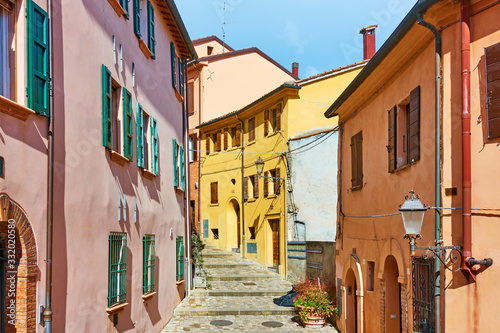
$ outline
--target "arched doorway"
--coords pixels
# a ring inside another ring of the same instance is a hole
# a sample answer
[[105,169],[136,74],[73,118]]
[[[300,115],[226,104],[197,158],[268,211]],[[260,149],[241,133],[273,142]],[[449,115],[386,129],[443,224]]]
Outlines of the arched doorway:
[[[36,244],[34,234],[25,211],[5,193],[0,193],[0,239],[4,242],[3,247],[9,250],[14,250],[16,256],[12,259],[7,256],[7,259],[15,261],[13,262],[2,260],[3,264],[1,280],[5,288],[3,302],[10,305],[15,301],[15,319],[9,316],[11,310],[7,307],[1,307],[9,313],[3,313],[3,322],[4,326],[1,332],[7,331],[24,332],[36,332],[36,296],[37,264],[37,255]],[[14,296],[12,296],[11,290],[14,290]],[[2,257],[6,257],[3,253]]]
[[398,282],[398,265],[395,257],[391,255],[388,255],[385,261],[384,268],[385,294],[385,325],[387,333],[397,333],[402,332],[401,323],[401,292],[400,285]]
[[226,249],[228,250],[239,249],[236,251],[239,251],[241,244],[241,235],[240,210],[239,203],[233,198],[228,204],[226,218],[226,228],[227,232],[226,237],[227,237],[226,244]]
[[356,279],[353,269],[349,268],[346,275],[344,286],[345,286],[346,318],[346,333],[357,333],[357,299],[356,295],[357,285]]

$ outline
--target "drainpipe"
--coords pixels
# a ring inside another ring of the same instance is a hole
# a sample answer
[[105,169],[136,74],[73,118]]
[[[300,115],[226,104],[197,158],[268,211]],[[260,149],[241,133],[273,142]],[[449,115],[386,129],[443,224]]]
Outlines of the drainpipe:
[[[189,148],[188,139],[189,135],[188,130],[188,119],[186,103],[182,103],[183,119],[183,140],[185,149],[184,160],[185,189],[184,193],[185,215],[185,254],[184,263],[185,267],[184,272],[186,272],[185,277],[186,285],[185,296],[190,296],[192,272],[190,263],[191,253],[191,227],[189,210],[190,208],[189,202],[190,194],[190,181],[189,172],[190,168],[189,159]],[[187,77],[187,61],[185,61],[183,66],[184,70],[183,76],[184,78],[184,90],[186,101],[188,100]]]
[[52,311],[51,307],[52,291],[52,269],[53,237],[53,218],[54,170],[54,89],[54,75],[53,71],[54,67],[53,40],[53,5],[52,0],[47,0],[47,5],[49,20],[49,45],[50,67],[49,71],[50,79],[49,109],[48,130],[48,165],[47,204],[47,218],[46,261],[46,281],[45,304],[43,312],[43,322],[46,333],[52,333]]
[[[417,18],[418,24],[428,29],[433,33],[435,40],[435,207],[441,207],[441,121],[440,116],[441,94],[441,36],[439,31],[430,23],[423,20],[423,12],[417,14]],[[441,333],[440,298],[440,276],[441,264],[437,256],[434,265],[435,279],[435,289],[434,293],[435,301],[435,332]],[[441,211],[438,209],[435,210],[435,245],[438,246],[442,244],[441,235]]]
[[243,120],[240,119],[236,113],[236,117],[241,123],[240,139],[241,147],[241,153],[242,157],[241,162],[241,180],[242,184],[241,197],[242,198],[241,205],[241,216],[242,238],[242,258],[245,258],[245,236],[244,203],[244,124]]

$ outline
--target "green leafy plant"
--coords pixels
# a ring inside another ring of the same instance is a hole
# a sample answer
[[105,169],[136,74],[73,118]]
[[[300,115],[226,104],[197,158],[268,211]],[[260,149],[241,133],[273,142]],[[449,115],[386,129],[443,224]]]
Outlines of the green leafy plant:
[[[208,281],[209,276],[208,272],[204,269],[204,260],[202,252],[205,246],[204,242],[200,238],[196,230],[193,229],[191,234],[192,242],[192,256],[195,267],[195,271],[197,276],[203,276],[205,281]],[[211,284],[207,283],[205,289],[211,289]]]
[[297,292],[297,295],[294,301],[294,305],[298,310],[300,316],[303,322],[307,321],[307,315],[308,313],[315,316],[328,317],[334,313],[335,309],[333,303],[335,296],[335,288],[332,284],[326,283],[320,278],[305,278],[294,287]]

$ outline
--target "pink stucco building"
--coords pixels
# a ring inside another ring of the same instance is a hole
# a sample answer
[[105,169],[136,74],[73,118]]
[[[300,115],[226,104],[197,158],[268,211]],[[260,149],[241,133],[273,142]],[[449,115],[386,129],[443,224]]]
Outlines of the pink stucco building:
[[190,98],[187,102],[187,106],[189,118],[189,146],[194,148],[194,152],[189,156],[190,166],[190,214],[193,225],[199,230],[201,224],[200,217],[200,196],[199,187],[203,186],[199,180],[200,160],[198,151],[202,149],[199,136],[199,130],[195,128],[204,122],[240,109],[254,101],[281,84],[288,81],[294,81],[298,79],[298,64],[292,73],[256,47],[235,50],[214,35],[193,40],[193,44],[199,58],[188,66],[187,85]]
[[169,320],[175,307],[189,288],[189,270],[185,260],[188,256],[189,242],[186,169],[187,117],[185,110],[185,62],[197,56],[173,0],[46,1],[42,0],[1,0],[0,5],[0,229],[1,280],[2,286],[0,331],[15,332],[158,332]]

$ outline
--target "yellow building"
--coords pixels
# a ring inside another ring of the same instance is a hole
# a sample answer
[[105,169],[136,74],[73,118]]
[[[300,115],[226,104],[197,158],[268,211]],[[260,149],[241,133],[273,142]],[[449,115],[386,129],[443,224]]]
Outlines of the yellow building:
[[[287,268],[287,242],[291,237],[287,224],[287,181],[290,177],[287,160],[288,143],[291,138],[334,129],[336,124],[336,119],[325,119],[323,113],[353,79],[366,63],[365,61],[297,81],[285,83],[243,108],[199,125],[202,140],[200,189],[201,193],[201,206],[202,234],[205,241],[226,250],[240,252],[244,257],[258,262],[286,276]],[[260,158],[264,162],[263,173],[257,174],[256,161]]]

